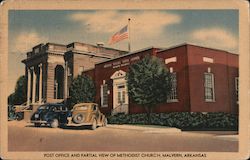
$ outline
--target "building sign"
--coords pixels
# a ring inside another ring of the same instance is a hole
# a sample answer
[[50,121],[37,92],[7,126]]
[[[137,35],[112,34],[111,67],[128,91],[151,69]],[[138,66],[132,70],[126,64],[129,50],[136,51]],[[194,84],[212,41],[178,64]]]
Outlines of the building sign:
[[165,59],[165,64],[167,64],[173,62],[177,62],[177,58],[176,57],[173,57]]
[[213,63],[214,61],[214,59],[213,58],[203,57],[203,62]]
[[139,56],[134,56],[136,57],[133,57],[129,59],[129,58],[118,61],[111,63],[106,64],[105,63],[104,68],[114,67],[112,68],[117,68],[130,65],[130,61],[131,62],[141,59],[140,58]]

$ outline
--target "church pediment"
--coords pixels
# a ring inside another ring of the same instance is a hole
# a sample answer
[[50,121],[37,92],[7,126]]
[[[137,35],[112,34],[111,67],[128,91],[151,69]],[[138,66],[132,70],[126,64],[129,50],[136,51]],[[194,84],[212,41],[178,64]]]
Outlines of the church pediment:
[[121,70],[117,71],[111,76],[111,80],[112,79],[124,78],[126,76],[126,72],[125,72]]

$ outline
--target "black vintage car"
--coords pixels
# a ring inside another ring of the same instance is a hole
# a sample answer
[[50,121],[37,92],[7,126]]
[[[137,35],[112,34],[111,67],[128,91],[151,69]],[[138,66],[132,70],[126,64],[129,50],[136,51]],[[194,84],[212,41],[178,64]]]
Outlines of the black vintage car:
[[70,111],[68,111],[67,107],[62,104],[55,104],[47,103],[49,104],[44,104],[40,106],[37,110],[31,117],[31,123],[35,123],[33,124],[37,127],[41,126],[41,124],[45,124],[48,125],[53,128],[57,128],[59,126],[63,125],[67,123],[67,117],[69,113],[70,115]]

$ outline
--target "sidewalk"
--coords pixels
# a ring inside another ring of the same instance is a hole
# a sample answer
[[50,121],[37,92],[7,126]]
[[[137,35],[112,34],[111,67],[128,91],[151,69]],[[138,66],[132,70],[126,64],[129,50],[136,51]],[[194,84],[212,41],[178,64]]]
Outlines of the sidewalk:
[[181,131],[181,130],[177,128],[173,128],[162,126],[146,125],[127,125],[123,124],[123,125],[110,124],[106,126],[109,128],[119,129],[130,130],[141,131],[145,133],[180,133]]
[[239,140],[239,136],[237,135],[217,135],[219,136],[215,136],[215,137],[220,139],[234,141],[238,141]]

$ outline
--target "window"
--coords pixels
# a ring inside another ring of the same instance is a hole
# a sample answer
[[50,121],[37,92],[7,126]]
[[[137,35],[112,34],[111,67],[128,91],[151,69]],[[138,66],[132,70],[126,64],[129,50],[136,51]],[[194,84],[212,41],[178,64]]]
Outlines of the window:
[[125,91],[118,91],[118,104],[124,104],[126,102],[125,97],[126,96],[125,93],[126,95]]
[[118,91],[118,104],[121,103],[121,92]]
[[125,91],[122,91],[122,100],[121,98],[122,103],[125,103]]
[[119,86],[116,88],[121,89],[126,87],[123,85]]
[[97,106],[95,105],[93,105],[93,110],[96,111],[97,110]]
[[205,88],[205,101],[207,102],[211,102],[215,101],[214,88],[214,75],[211,73],[206,73],[204,74],[205,82],[204,86]]
[[79,76],[80,75],[83,73],[84,69],[84,67],[82,66],[80,66],[78,72]]
[[167,98],[167,102],[177,102],[178,101],[177,96],[177,78],[176,73],[171,73],[171,90],[170,94]]
[[119,85],[117,86],[118,92],[117,91],[118,98],[117,101],[118,99],[118,104],[122,104],[126,103],[126,98],[125,85],[123,84],[124,85]]
[[108,105],[108,85],[107,84],[103,84],[101,87],[101,106],[103,107],[107,107]]
[[57,96],[58,84],[56,80],[54,82],[54,99],[57,99]]
[[235,79],[235,87],[236,99],[238,102],[239,96],[239,78],[237,76]]

